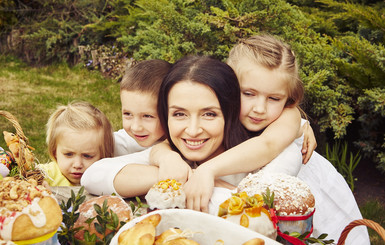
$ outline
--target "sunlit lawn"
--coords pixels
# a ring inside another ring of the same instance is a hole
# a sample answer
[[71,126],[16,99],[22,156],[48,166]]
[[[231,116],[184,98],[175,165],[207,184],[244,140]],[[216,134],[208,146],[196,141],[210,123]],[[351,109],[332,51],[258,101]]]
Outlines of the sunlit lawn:
[[[35,148],[34,152],[38,160],[43,163],[49,161],[48,155],[46,151],[45,136],[45,126],[51,112],[53,112],[58,105],[66,104],[74,100],[82,100],[90,102],[105,113],[113,125],[115,130],[121,128],[120,104],[119,93],[119,84],[115,81],[103,78],[98,72],[92,72],[80,67],[70,68],[64,64],[52,65],[47,67],[37,68],[28,67],[23,63],[14,58],[0,56],[0,89],[2,97],[0,100],[0,110],[8,111],[16,117],[24,132],[29,141],[30,145]],[[0,126],[1,132],[5,130],[15,132],[13,124],[4,117],[0,119]],[[0,146],[5,149],[6,145],[2,135],[0,138]]]

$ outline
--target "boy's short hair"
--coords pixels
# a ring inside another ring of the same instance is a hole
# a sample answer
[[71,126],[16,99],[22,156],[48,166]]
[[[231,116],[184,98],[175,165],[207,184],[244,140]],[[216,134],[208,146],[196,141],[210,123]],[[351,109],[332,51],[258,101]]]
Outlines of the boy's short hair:
[[147,60],[141,61],[131,65],[126,71],[122,79],[120,86],[120,90],[144,92],[149,93],[157,97],[158,95],[161,83],[171,67],[170,63],[166,61],[158,59],[153,59],[151,60]]
[[51,115],[46,125],[47,129],[46,141],[48,148],[48,152],[52,160],[57,161],[56,156],[57,142],[59,137],[63,134],[63,130],[67,129],[78,130],[89,130],[98,129],[103,130],[103,134],[102,143],[99,150],[100,150],[101,158],[109,157],[113,157],[114,151],[114,142],[113,129],[106,115],[88,102],[80,101],[76,102],[72,102],[65,106],[64,105],[58,106],[56,110]]

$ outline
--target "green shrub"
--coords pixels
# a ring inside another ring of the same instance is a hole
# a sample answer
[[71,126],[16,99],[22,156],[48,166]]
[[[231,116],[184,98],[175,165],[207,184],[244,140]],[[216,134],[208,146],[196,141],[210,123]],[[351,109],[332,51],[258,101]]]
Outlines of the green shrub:
[[[22,12],[15,11],[5,17],[8,33],[14,41],[11,50],[34,63],[41,63],[62,60],[74,62],[79,61],[78,46],[91,47],[95,50],[108,48],[108,58],[91,68],[103,69],[103,73],[115,77],[119,77],[125,62],[132,58],[138,60],[158,58],[172,62],[188,54],[208,54],[225,61],[229,51],[238,39],[265,32],[272,34],[291,44],[300,62],[300,74],[305,86],[306,98],[303,106],[318,134],[330,132],[324,142],[319,142],[320,146],[337,139],[355,141],[365,155],[378,164],[380,169],[385,169],[384,148],[384,115],[380,113],[384,105],[382,94],[385,83],[385,20],[383,16],[385,5],[381,0],[369,5],[329,0],[308,1],[296,0],[287,1],[281,0],[212,0],[208,1],[184,0],[139,0],[83,1],[57,0],[26,2],[8,1],[2,4],[26,9]],[[359,132],[347,137],[348,132],[357,128]],[[118,50],[117,55],[111,55],[112,47]],[[88,64],[91,57],[84,57]]]
[[345,179],[349,185],[352,191],[354,191],[354,183],[357,179],[353,177],[353,172],[359,163],[361,159],[359,152],[354,155],[351,151],[348,157],[348,145],[346,141],[341,147],[341,143],[338,141],[330,148],[328,144],[326,144],[325,157],[335,166],[337,170]]

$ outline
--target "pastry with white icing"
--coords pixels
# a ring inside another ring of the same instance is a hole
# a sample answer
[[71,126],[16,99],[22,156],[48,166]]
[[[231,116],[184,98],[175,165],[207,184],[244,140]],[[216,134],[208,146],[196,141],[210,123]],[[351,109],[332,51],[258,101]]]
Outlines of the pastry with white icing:
[[7,241],[23,241],[37,238],[51,233],[55,233],[59,227],[62,221],[62,213],[57,201],[50,191],[41,185],[37,184],[36,180],[32,179],[27,180],[17,180],[12,177],[6,177],[0,181],[0,239]]
[[159,209],[178,208],[185,209],[186,196],[182,188],[182,184],[174,179],[168,179],[166,180],[160,181],[151,187],[151,188],[145,197],[147,203],[150,209]]

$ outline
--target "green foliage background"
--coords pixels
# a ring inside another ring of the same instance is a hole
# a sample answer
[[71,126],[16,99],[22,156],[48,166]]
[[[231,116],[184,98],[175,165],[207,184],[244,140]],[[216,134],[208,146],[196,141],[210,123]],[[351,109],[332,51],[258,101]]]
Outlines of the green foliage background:
[[94,1],[54,0],[2,0],[0,4],[0,52],[16,55],[36,66],[58,61],[65,61],[72,65],[83,61],[78,52],[78,45],[113,47],[114,51],[112,55],[140,60],[158,58],[172,62],[187,54],[195,53],[212,55],[220,59],[225,60],[231,47],[241,38],[264,32],[271,33],[291,44],[297,55],[301,66],[301,77],[306,87],[306,100],[303,107],[309,116],[320,146],[338,139],[348,140],[351,150],[359,150],[385,173],[385,46],[385,1],[359,0],[346,2],[341,0],[242,0],[98,0]]

